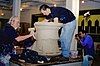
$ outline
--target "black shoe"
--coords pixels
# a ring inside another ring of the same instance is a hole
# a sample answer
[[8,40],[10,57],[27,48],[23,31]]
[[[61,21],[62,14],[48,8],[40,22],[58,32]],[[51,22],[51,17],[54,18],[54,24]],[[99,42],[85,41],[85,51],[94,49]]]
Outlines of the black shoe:
[[69,61],[69,57],[65,57],[61,54],[59,55],[58,56],[60,61]]
[[69,61],[69,58],[67,57],[63,57],[63,55],[59,55],[57,56],[51,57],[50,61],[48,62],[60,62],[65,61]]
[[59,58],[59,61],[69,61],[69,58],[67,57],[63,57],[63,56]]

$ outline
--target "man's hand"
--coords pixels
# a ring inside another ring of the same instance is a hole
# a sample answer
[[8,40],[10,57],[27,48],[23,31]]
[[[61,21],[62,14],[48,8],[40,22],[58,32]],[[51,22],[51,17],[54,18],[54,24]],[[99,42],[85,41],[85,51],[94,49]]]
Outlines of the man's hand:
[[79,35],[77,34],[76,33],[75,38],[77,41],[80,41]]
[[40,22],[48,22],[50,20],[44,19],[44,20]]
[[80,38],[79,37],[75,37],[76,40],[80,40]]
[[34,31],[32,31],[31,30],[30,35],[32,35],[34,39],[36,39]]

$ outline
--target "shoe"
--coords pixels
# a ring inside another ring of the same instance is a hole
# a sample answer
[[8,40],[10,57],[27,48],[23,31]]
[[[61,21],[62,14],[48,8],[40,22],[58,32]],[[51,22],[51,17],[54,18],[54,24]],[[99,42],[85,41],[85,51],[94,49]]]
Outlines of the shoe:
[[59,61],[69,61],[69,58],[67,57],[63,57],[63,56],[59,58]]
[[61,54],[58,56],[60,61],[69,61],[69,57],[65,57]]
[[69,58],[67,57],[63,57],[63,55],[59,55],[57,56],[51,57],[49,61],[50,62],[60,62],[65,61],[69,61]]

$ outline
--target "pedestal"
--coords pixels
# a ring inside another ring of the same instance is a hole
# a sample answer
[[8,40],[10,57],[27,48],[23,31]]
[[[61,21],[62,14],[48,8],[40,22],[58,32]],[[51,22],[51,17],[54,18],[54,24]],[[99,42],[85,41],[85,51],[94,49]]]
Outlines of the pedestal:
[[53,56],[61,54],[60,53],[58,45],[58,38],[59,40],[58,31],[61,27],[62,25],[62,23],[46,22],[37,22],[35,23],[36,33],[36,42],[35,46],[36,44],[35,49],[39,54],[40,55]]

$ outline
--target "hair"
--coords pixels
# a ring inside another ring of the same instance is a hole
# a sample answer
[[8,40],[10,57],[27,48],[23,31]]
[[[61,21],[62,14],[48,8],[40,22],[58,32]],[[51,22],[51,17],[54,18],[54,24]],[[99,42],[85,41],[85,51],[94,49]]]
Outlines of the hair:
[[81,30],[78,32],[86,33],[86,31],[85,30]]
[[39,10],[47,10],[45,9],[50,8],[48,5],[44,4],[42,5],[41,5]]
[[13,16],[9,19],[8,23],[11,24],[11,22],[12,22],[16,19],[14,18],[18,18],[18,16]]
[[75,34],[75,37],[79,37],[79,34]]

